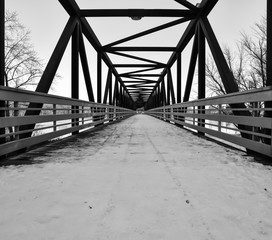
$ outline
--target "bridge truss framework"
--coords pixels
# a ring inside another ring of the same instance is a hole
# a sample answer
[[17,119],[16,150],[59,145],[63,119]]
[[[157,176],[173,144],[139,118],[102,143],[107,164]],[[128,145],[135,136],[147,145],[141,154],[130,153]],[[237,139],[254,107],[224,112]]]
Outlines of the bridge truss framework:
[[[135,109],[144,106],[145,110],[189,102],[196,65],[198,64],[198,99],[206,99],[206,81],[205,70],[206,42],[209,47],[226,91],[229,94],[239,92],[238,87],[231,72],[209,21],[208,16],[219,0],[204,0],[196,6],[185,0],[174,0],[181,5],[181,9],[80,9],[75,0],[58,0],[70,16],[40,80],[36,89],[37,93],[48,93],[70,39],[72,48],[71,59],[71,97],[79,100],[79,62],[81,61],[89,101],[99,104],[107,104],[122,108]],[[127,37],[103,46],[100,42],[87,20],[88,17],[96,18],[127,17],[138,20],[144,17],[172,17],[178,19]],[[137,46],[125,47],[119,45],[185,23],[189,23],[176,46],[155,46],[149,47]],[[272,49],[271,45],[272,39],[272,21],[271,17],[272,7],[271,1],[267,0],[267,87],[272,86]],[[97,82],[96,97],[94,93],[84,39],[85,37],[97,53]],[[0,66],[0,86],[4,86],[4,69],[5,65],[4,38],[4,26],[5,0],[0,0],[1,7],[0,20],[0,55],[1,59]],[[181,84],[182,78],[182,71],[181,67],[182,53],[192,39],[193,41],[190,62],[187,75],[185,91],[182,98]],[[126,52],[172,52],[168,62],[160,62],[130,54]],[[240,117],[252,117],[252,113],[248,111],[244,103],[229,103],[234,115]],[[24,117],[39,115],[44,103],[30,102]],[[109,53],[128,59],[132,59],[142,62],[135,64],[117,64],[112,62]],[[27,130],[34,129],[35,123],[20,126],[20,139],[30,137],[33,132]],[[252,140],[252,127],[237,123],[243,138]],[[102,61],[108,66],[108,72],[104,90],[102,88]],[[271,101],[265,100],[266,108],[265,117],[272,118],[272,106]],[[177,86],[173,86],[172,68],[175,63],[177,67],[176,78]],[[127,69],[136,68],[141,70],[118,73],[118,67]],[[199,114],[205,114],[205,107],[199,106],[197,110]],[[199,120],[198,126],[205,127],[205,118]],[[0,108],[5,109],[5,99],[0,99]],[[149,71],[160,69],[160,74],[150,74]],[[5,117],[5,111],[0,109],[0,117]],[[0,128],[0,135],[5,135],[5,128]],[[73,111],[78,113],[79,105]],[[267,129],[268,135],[271,134],[271,129]],[[150,76],[157,79],[150,81]],[[272,144],[270,139],[267,144]],[[2,143],[6,142],[1,138]]]

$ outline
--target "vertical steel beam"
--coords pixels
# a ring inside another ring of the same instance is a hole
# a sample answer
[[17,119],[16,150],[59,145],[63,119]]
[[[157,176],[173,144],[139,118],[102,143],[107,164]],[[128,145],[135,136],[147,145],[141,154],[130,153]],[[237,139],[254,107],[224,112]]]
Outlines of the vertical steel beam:
[[160,107],[160,88],[158,85],[157,90],[157,101],[156,99],[157,103],[157,106],[155,107]]
[[122,98],[121,102],[121,106],[123,107],[126,107],[125,98],[125,91],[123,87],[122,88],[122,92],[121,90],[122,94],[121,96],[122,96],[121,100]]
[[115,79],[115,83],[113,97],[113,105],[117,106],[117,102],[118,90],[118,80],[116,76]]
[[[77,24],[75,28],[72,36],[71,53],[71,78],[72,76],[71,83],[71,97],[77,99],[79,99],[79,25]],[[72,121],[72,127],[78,126],[79,124],[79,119],[77,118],[73,118]],[[79,110],[79,106],[72,106],[72,113],[77,114]],[[79,131],[76,131],[72,133],[74,135],[79,133]]]
[[166,88],[167,96],[166,101],[166,105],[170,105],[170,87],[169,74],[168,76],[169,72],[166,73],[168,73],[167,76],[166,83],[167,81]]
[[268,86],[272,86],[272,2],[271,0],[267,0],[267,81],[266,85]]
[[5,80],[4,81],[5,75],[5,0],[0,0],[0,86],[4,86]]
[[163,106],[167,105],[166,93],[165,82],[164,77],[162,77],[161,84],[162,91],[161,89],[162,93],[162,99],[163,105],[162,103]]
[[94,95],[92,85],[91,78],[89,70],[88,62],[86,52],[83,36],[83,34],[81,28],[80,29],[79,39],[80,43],[79,48],[80,51],[81,63],[84,76],[89,101],[94,102]]
[[205,77],[206,61],[205,57],[206,53],[205,41],[205,37],[201,27],[198,27],[198,99],[201,99],[206,97],[206,86]]
[[[5,75],[5,0],[0,0],[0,86],[4,86],[4,85],[5,79],[4,81]],[[0,110],[0,117],[5,117],[5,112],[4,110]],[[0,128],[0,135],[6,134],[5,133],[5,128]],[[1,108],[5,107],[5,103],[4,101],[0,101],[0,106]],[[4,143],[5,141],[5,139],[4,138],[0,138],[0,144]]]
[[123,95],[122,86],[120,83],[120,89],[118,90],[119,92],[119,99],[118,97],[119,102],[119,106],[122,107],[123,107]]
[[111,78],[109,84],[109,104],[112,105],[112,69],[111,71]]
[[79,28],[78,23],[75,28],[72,36],[71,53],[71,77],[72,75],[71,84],[71,94],[72,98],[78,99],[79,97]]
[[171,70],[172,69],[168,68],[168,80],[170,88],[170,92],[171,96],[172,104],[175,104],[175,95],[174,91],[173,82]]
[[97,102],[100,103],[101,103],[102,99],[102,54],[103,53],[99,52],[97,54]]
[[[205,36],[201,27],[200,25],[198,28],[198,99],[202,99],[206,97],[206,81],[205,77],[206,61],[205,59],[206,55]],[[202,127],[205,127],[205,119],[199,119],[198,121],[198,125]],[[198,109],[198,113],[201,114],[205,114],[204,106],[199,106]],[[198,133],[202,135],[204,135],[204,133],[199,131]]]
[[160,89],[158,85],[156,92],[156,107],[159,107],[160,105]]
[[181,53],[178,52],[177,55],[177,103],[181,103],[182,93],[182,73],[181,75],[182,68],[181,63],[182,65],[181,58]]
[[[267,62],[266,67],[267,75],[266,86],[272,86],[272,13],[272,2],[271,0],[267,0]],[[272,111],[265,111],[265,112],[264,116],[267,117],[272,118]],[[272,101],[268,101],[270,102],[265,102],[265,107],[271,109],[272,107]],[[271,136],[271,129],[266,129],[265,132],[266,134]],[[265,143],[267,144],[271,144],[271,140],[269,139],[265,139]]]

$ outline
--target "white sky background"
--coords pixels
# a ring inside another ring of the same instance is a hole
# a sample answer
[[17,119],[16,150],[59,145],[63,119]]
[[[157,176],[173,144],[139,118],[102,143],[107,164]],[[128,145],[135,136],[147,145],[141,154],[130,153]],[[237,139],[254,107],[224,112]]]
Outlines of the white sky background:
[[[46,64],[50,57],[67,21],[69,16],[57,0],[48,0],[44,1],[30,0],[6,0],[6,9],[18,12],[20,21],[31,31],[31,40],[40,57]],[[266,15],[266,0],[219,0],[217,4],[209,16],[210,21],[216,35],[221,46],[228,45],[234,47],[236,43],[240,38],[242,32],[251,33],[254,23],[260,21],[261,17]],[[91,19],[90,23],[102,44],[103,45],[146,29],[147,28],[157,26],[176,19],[157,19],[144,18],[140,21],[133,21],[128,18],[120,18],[116,19]],[[176,9],[183,7],[173,0],[113,0],[77,0],[79,7],[83,9],[109,8],[151,8],[156,9],[165,8]],[[147,37],[144,41],[136,40],[123,45],[135,44],[150,46],[151,42],[156,46],[171,46],[175,47],[183,32],[187,24],[182,24],[160,33],[154,35],[154,37]],[[68,46],[58,72],[62,77],[56,84],[54,90],[54,94],[66,96],[70,96],[70,74],[71,70],[70,65],[70,44]],[[86,47],[88,56],[93,87],[96,97],[96,53],[90,45],[86,43]],[[182,56],[183,60],[183,91],[185,85],[188,62],[190,57],[191,45],[189,45]],[[83,77],[81,77],[80,99],[87,100]],[[105,83],[107,72],[107,68],[104,64],[103,69],[103,82]],[[172,69],[174,84],[175,86],[176,69],[175,64]],[[166,63],[170,54],[166,56],[162,56],[162,60]],[[190,0],[194,5],[201,0]],[[121,73],[121,68],[117,70]],[[149,38],[152,42],[147,41]],[[113,30],[117,31],[114,34]]]

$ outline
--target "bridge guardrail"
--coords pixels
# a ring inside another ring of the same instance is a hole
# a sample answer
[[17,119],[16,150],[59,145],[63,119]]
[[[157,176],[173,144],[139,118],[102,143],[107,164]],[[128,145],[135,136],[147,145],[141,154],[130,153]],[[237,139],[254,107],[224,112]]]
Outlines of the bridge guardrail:
[[[96,103],[68,98],[47,94],[5,87],[0,86],[0,101],[5,103],[5,107],[0,107],[0,111],[5,111],[5,117],[0,117],[0,129],[2,129],[0,136],[1,142],[4,143],[0,145],[0,156],[12,153],[18,150],[28,148],[32,146],[43,142],[61,137],[94,127],[98,125],[105,124],[117,120],[126,118],[134,114],[135,112],[131,110],[115,106]],[[29,103],[40,103],[44,106],[40,108],[29,108]],[[25,116],[25,111],[40,111],[40,115],[29,115]],[[22,126],[34,125],[35,125],[35,129],[22,130]],[[21,136],[31,135],[31,137],[24,138]]]
[[[261,88],[249,91],[225,95],[172,105],[157,108],[146,111],[146,113],[157,118],[167,121],[195,130],[232,143],[261,154],[272,157],[271,133],[272,125],[272,118],[265,117],[265,112],[272,111],[272,109],[266,107],[264,103],[272,100],[272,87]],[[242,104],[247,107],[243,108],[236,107]],[[239,112],[239,115],[233,113],[234,111]]]

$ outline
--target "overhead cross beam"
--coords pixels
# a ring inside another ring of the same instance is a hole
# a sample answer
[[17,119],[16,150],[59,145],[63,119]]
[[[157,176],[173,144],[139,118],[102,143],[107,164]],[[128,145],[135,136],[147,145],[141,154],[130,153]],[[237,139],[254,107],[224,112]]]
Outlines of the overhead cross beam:
[[154,63],[154,64],[163,65],[163,63],[156,61],[151,60],[146,58],[139,57],[128,54],[117,52],[111,52],[111,54],[113,54],[128,58],[137,60],[145,62]]
[[176,48],[174,47],[112,47],[108,48],[104,47],[101,49],[106,52],[124,51],[128,51],[133,52],[142,51],[147,52],[145,51],[156,52],[172,52],[176,51]]
[[190,20],[194,18],[185,17],[186,18],[182,18],[159,26],[133,35],[117,41],[110,44],[103,46],[106,48],[110,47],[127,42],[144,36],[160,31],[164,29],[172,27],[180,24]]
[[128,73],[123,73],[118,76],[122,77],[121,76],[125,77],[128,76],[132,76],[134,74],[146,72],[156,70],[162,68],[160,67],[153,67],[151,68],[143,69],[135,71],[127,72]]
[[166,66],[167,65],[161,64],[163,65],[147,64],[113,64],[113,67],[118,68],[153,68],[151,67],[162,68]]
[[83,10],[80,10],[79,15],[82,17],[142,17],[190,17],[194,17],[195,13],[189,10],[164,9],[87,9]]

